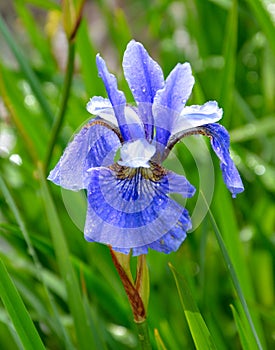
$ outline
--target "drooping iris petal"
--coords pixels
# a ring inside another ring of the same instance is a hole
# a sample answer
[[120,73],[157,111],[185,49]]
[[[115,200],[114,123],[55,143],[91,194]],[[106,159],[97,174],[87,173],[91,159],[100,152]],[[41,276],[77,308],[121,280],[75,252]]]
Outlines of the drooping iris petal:
[[[173,241],[173,235],[178,242],[185,238],[186,232],[191,226],[191,222],[189,217],[184,209],[167,195],[169,192],[169,179],[165,174],[157,181],[153,181],[141,172],[145,170],[126,168],[121,167],[122,171],[129,171],[128,177],[121,177],[121,174],[110,169],[101,167],[92,169],[90,175],[90,184],[88,190],[88,209],[84,233],[87,240],[101,242],[123,250],[145,247],[155,242],[159,245],[158,250],[169,252],[174,249]],[[171,246],[168,245],[169,241]]]
[[125,111],[126,101],[123,91],[118,90],[116,77],[108,71],[105,61],[101,58],[99,54],[96,57],[96,61],[99,74],[103,81],[110,101],[114,110],[117,121],[124,141],[129,141],[134,138],[132,134],[135,129],[135,125],[128,124],[125,115]]
[[183,176],[175,173],[171,171],[170,170],[167,174],[168,183],[169,189],[169,193],[177,193],[181,194],[184,198],[188,198],[193,196],[196,190],[196,188],[190,184],[188,180]]
[[209,124],[202,127],[206,132],[207,135],[211,137],[211,144],[213,149],[221,162],[220,164],[224,181],[227,187],[232,194],[234,198],[238,193],[243,192],[244,188],[243,184],[238,171],[233,161],[230,156],[229,148],[230,144],[230,140],[229,135],[226,129],[222,125],[214,123],[215,124]]
[[177,116],[174,122],[171,132],[172,135],[185,131],[185,130],[211,123],[215,123],[222,118],[223,111],[221,107],[220,109],[216,101],[209,101],[202,105],[198,105],[186,106],[182,109],[181,113]]
[[[117,151],[121,145],[119,138],[114,132],[103,125],[95,125],[97,124],[91,126],[91,130],[92,138],[90,142],[90,148],[87,153],[85,168],[89,169],[93,167],[104,166],[109,166],[113,164],[115,155]],[[98,120],[100,122],[101,122],[99,118]]]
[[[177,251],[182,243],[185,239],[187,235],[186,232],[192,228],[191,221],[187,210],[184,208],[182,214],[177,223],[170,231],[157,240],[149,244],[138,247],[134,247],[132,250],[132,255],[137,256],[143,254],[147,254],[149,248],[157,251],[162,252],[167,254],[173,251]],[[129,254],[131,249],[127,248],[122,248],[112,247],[113,250],[126,254]]]
[[177,64],[166,79],[164,88],[157,92],[153,104],[153,112],[156,130],[156,139],[157,143],[166,146],[175,122],[178,117],[191,93],[194,82],[194,79],[192,75],[191,68],[189,63],[185,63],[183,64]]
[[72,142],[70,142],[56,166],[49,174],[48,179],[64,188],[76,191],[87,187],[87,177],[90,175],[86,172],[89,168],[99,166],[108,166],[113,164],[115,154],[117,150],[121,145],[118,136],[111,130],[101,125],[96,124],[94,119],[91,123],[83,127],[78,134],[76,134]]
[[173,228],[160,239],[150,244],[149,246],[151,249],[159,251],[167,254],[171,252],[172,251],[177,251],[182,243],[185,239],[187,235],[186,232],[192,228],[191,221],[188,211],[184,208],[182,214],[177,223]]
[[125,77],[131,90],[136,102],[137,102],[140,116],[143,121],[147,140],[151,141],[153,134],[153,130],[154,122],[152,112],[152,104],[157,91],[163,88],[164,84],[164,79],[162,69],[149,55],[142,44],[132,40],[127,46],[123,59],[123,68]]

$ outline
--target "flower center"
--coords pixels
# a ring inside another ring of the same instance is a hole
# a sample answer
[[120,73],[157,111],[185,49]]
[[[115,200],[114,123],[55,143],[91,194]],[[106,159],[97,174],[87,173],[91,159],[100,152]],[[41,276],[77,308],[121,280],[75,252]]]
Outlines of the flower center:
[[149,162],[155,153],[156,151],[156,147],[148,142],[146,139],[139,139],[134,141],[123,144],[120,150],[121,160],[117,161],[119,165],[131,168],[150,168]]
[[167,173],[167,170],[160,165],[156,163],[150,162],[150,164],[149,168],[139,167],[140,168],[135,168],[124,166],[119,165],[121,164],[116,163],[111,166],[110,165],[110,169],[114,171],[116,175],[117,178],[121,180],[130,180],[135,177],[139,177],[156,182],[160,181]]

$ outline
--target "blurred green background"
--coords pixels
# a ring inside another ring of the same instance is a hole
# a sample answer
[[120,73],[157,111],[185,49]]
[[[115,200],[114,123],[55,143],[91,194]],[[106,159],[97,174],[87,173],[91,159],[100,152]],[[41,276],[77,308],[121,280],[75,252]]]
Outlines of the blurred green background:
[[[121,61],[127,43],[132,38],[141,41],[152,57],[160,63],[166,76],[177,62],[190,61],[196,81],[189,104],[199,104],[215,99],[224,110],[222,124],[228,128],[231,138],[232,154],[241,174],[245,187],[244,193],[233,200],[222,182],[217,159],[213,157],[215,169],[215,186],[211,209],[223,237],[244,294],[263,349],[275,349],[274,267],[275,258],[275,2],[266,0],[238,0],[127,1],[87,0],[84,5],[81,1],[15,0],[0,2],[0,271],[0,295],[3,301],[0,307],[0,349],[39,349],[45,347],[49,349],[137,349],[138,343],[130,308],[107,247],[86,242],[80,228],[85,216],[85,196],[66,192],[45,181],[48,171],[55,165],[71,136],[90,117],[84,106],[93,95],[106,96],[103,84],[96,74],[95,55],[99,51],[118,78],[120,87],[132,102],[132,97],[123,76]],[[152,251],[148,255],[151,289],[148,320],[153,349],[195,349],[194,335],[186,319],[191,301],[196,304],[196,315],[203,318],[217,349],[257,349],[225,263],[207,215],[198,228],[189,235],[179,251],[168,256]],[[178,144],[175,151],[189,181],[200,187],[195,161],[185,145]],[[178,290],[168,263],[174,266],[180,281]],[[196,197],[186,203],[191,212],[195,204]],[[197,157],[203,161],[204,154],[197,148]],[[182,308],[179,292],[185,300]],[[73,71],[71,85],[68,78]],[[20,294],[26,309],[20,302]]]

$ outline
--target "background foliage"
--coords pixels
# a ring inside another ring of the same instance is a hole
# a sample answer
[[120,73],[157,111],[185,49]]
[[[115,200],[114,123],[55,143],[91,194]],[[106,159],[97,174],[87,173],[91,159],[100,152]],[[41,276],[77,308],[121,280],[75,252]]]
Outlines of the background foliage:
[[[0,344],[2,349],[137,349],[137,339],[129,305],[106,247],[85,242],[81,228],[85,214],[85,201],[83,197],[62,191],[45,180],[48,170],[54,166],[71,136],[89,116],[84,107],[92,95],[105,95],[103,84],[97,76],[95,54],[100,51],[113,72],[117,72],[120,88],[127,92],[129,101],[133,100],[123,78],[120,62],[127,43],[132,38],[141,41],[151,54],[162,66],[166,75],[177,62],[190,61],[197,81],[189,104],[200,104],[211,99],[217,100],[224,109],[223,124],[230,130],[233,154],[244,181],[245,191],[233,201],[221,180],[217,159],[212,159],[217,169],[211,209],[235,269],[263,349],[273,349],[275,345],[274,273],[275,261],[275,62],[275,3],[267,0],[181,0],[88,1],[84,4],[82,21],[78,21],[83,1],[21,0],[0,3],[0,219],[0,295],[3,303],[0,307]],[[148,256],[151,284],[148,320],[153,349],[207,349],[258,349],[235,290],[214,233],[211,221],[207,215],[198,228],[190,234],[179,251],[168,256],[151,251]],[[183,143],[176,150],[190,182],[199,185],[195,162]],[[213,342],[201,345],[200,339],[208,331]],[[191,209],[195,202],[189,200],[186,206]],[[74,75],[70,84],[70,71]]]

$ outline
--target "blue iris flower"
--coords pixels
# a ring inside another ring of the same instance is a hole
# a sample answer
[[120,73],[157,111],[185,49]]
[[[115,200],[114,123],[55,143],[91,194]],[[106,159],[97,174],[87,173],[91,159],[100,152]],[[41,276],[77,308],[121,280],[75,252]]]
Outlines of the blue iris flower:
[[[224,181],[233,197],[244,190],[241,178],[229,154],[229,135],[225,128],[216,122],[222,118],[222,110],[214,100],[201,105],[184,106],[191,93],[194,81],[189,63],[177,64],[165,81],[161,68],[149,55],[141,43],[132,40],[128,45],[124,54],[123,63],[124,74],[136,102],[135,106],[126,104],[124,93],[118,89],[115,76],[109,72],[103,59],[98,54],[96,58],[99,75],[103,81],[109,98],[92,97],[87,105],[87,110],[96,117],[83,127],[68,146],[55,168],[51,172],[48,179],[64,188],[76,191],[83,189],[87,190],[88,207],[84,232],[86,240],[103,243],[112,246],[113,250],[127,254],[132,250],[133,255],[147,254],[149,248],[166,253],[177,250],[186,237],[186,233],[191,227],[191,221],[187,210],[170,198],[169,193],[179,193],[185,198],[194,196],[195,189],[184,177],[166,169],[161,165],[175,144],[186,135],[200,134],[208,136],[211,140],[212,147],[219,159]],[[115,161],[118,150],[121,158]]]

